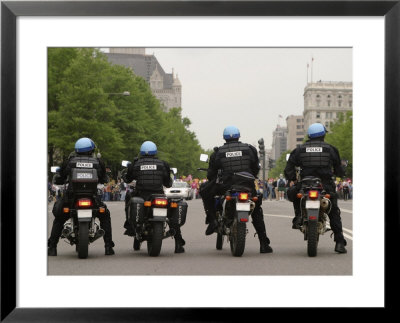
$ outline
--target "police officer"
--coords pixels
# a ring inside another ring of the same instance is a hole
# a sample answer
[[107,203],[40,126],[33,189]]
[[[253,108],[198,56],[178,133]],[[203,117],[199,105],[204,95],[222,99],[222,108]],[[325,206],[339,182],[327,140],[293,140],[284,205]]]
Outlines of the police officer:
[[[89,138],[84,137],[76,141],[75,146],[75,151],[71,153],[67,160],[63,162],[60,171],[56,177],[56,184],[60,185],[63,184],[68,183],[72,168],[76,168],[76,164],[84,158],[85,160],[89,157],[93,159],[93,167],[97,169],[98,179],[101,184],[108,182],[108,178],[105,167],[104,162],[93,154],[96,147],[94,142]],[[64,224],[69,218],[69,214],[63,214],[63,207],[69,205],[72,201],[73,198],[72,185],[68,185],[67,190],[64,192],[63,197],[55,202],[52,212],[55,217],[52,228],[50,237],[48,240],[48,256],[57,256],[57,246]],[[112,233],[110,212],[104,203],[103,204],[96,194],[96,202],[98,206],[102,206],[106,208],[106,213],[98,213],[97,217],[99,218],[101,226],[105,232],[103,237],[105,244],[105,255],[114,255],[115,253],[113,249],[114,243],[112,240]]]
[[[339,253],[346,253],[347,251],[345,247],[346,241],[343,236],[342,225],[340,214],[340,210],[338,206],[335,185],[333,176],[343,177],[345,173],[337,148],[323,141],[327,132],[326,128],[321,123],[313,123],[308,129],[308,140],[302,145],[291,152],[284,171],[285,176],[288,180],[293,182],[288,192],[289,199],[292,200],[295,212],[292,228],[297,230],[301,224],[302,219],[301,215],[300,200],[295,196],[301,187],[301,183],[297,180],[296,171],[296,167],[300,167],[300,179],[309,176],[314,176],[321,179],[324,190],[331,195],[332,208],[328,215],[330,220],[330,225],[334,235],[335,247],[335,251]],[[307,149],[312,147],[315,149]]]
[[[210,235],[215,232],[217,226],[215,205],[214,202],[214,196],[224,194],[233,184],[237,184],[238,178],[234,176],[234,173],[247,172],[256,177],[260,169],[260,166],[256,148],[248,144],[239,141],[240,135],[239,129],[234,126],[227,126],[223,132],[223,138],[226,142],[223,146],[214,148],[214,151],[210,157],[209,166],[207,173],[208,181],[202,184],[200,188],[200,192],[206,214],[206,222],[208,225],[205,234]],[[260,243],[260,253],[270,253],[273,251],[270,245],[270,241],[267,236],[263,216],[263,212],[261,206],[262,198],[259,198],[252,213],[252,222],[257,233]],[[246,181],[246,186],[250,188],[253,196],[257,194],[254,180]],[[217,175],[220,170],[221,178]],[[219,182],[221,179],[222,183],[217,183],[217,177]],[[226,154],[230,152],[235,154]]]
[[[163,186],[167,187],[171,187],[172,183],[171,172],[168,163],[157,158],[157,146],[151,141],[145,141],[140,148],[140,157],[136,158],[134,162],[128,165],[128,169],[124,179],[127,184],[135,180],[136,182],[134,191],[126,195],[126,207],[125,209],[128,220],[128,208],[132,197],[137,196],[142,197],[145,201],[153,194],[164,194]],[[175,253],[183,253],[185,242],[182,236],[179,224],[172,221],[168,224],[175,232],[174,238],[175,240]],[[130,235],[134,235],[134,234],[127,220],[124,225],[127,230],[125,234]],[[156,170],[151,167],[145,167],[149,165],[156,166]]]

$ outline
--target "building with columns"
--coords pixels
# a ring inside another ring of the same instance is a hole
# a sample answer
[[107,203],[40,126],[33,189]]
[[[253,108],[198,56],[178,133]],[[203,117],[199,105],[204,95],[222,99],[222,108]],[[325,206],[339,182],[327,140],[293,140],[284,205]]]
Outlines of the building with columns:
[[147,55],[145,52],[145,48],[110,48],[109,53],[105,53],[111,63],[125,66],[132,69],[133,73],[145,79],[149,86],[154,96],[159,100],[164,111],[168,111],[174,107],[182,107],[182,86],[177,74],[175,75],[173,69],[171,73],[166,73],[154,55]]
[[344,113],[351,110],[353,106],[352,87],[352,82],[331,82],[319,81],[314,83],[308,83],[304,90],[304,109],[303,113],[304,119],[304,128],[306,132],[311,124],[318,122],[324,124],[328,131],[332,123],[336,121],[340,113]]
[[291,115],[286,118],[287,128],[287,150],[292,150],[299,146],[303,141],[305,133],[304,128],[304,120],[303,115]]

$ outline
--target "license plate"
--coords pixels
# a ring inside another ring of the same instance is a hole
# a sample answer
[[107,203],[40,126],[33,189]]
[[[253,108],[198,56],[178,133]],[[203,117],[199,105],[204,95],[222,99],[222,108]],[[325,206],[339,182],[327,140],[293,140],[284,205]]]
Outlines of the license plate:
[[153,216],[167,216],[167,209],[161,208],[154,208],[153,211]]
[[315,209],[319,209],[320,207],[320,201],[318,200],[314,201],[308,200],[306,202],[306,208]]
[[91,173],[77,173],[77,178],[80,179],[91,179],[93,178],[93,174]]
[[250,211],[250,203],[237,203],[236,206],[236,210],[239,211]]
[[77,215],[78,219],[87,218],[91,218],[92,216],[92,210],[90,209],[88,210],[79,210],[77,211]]

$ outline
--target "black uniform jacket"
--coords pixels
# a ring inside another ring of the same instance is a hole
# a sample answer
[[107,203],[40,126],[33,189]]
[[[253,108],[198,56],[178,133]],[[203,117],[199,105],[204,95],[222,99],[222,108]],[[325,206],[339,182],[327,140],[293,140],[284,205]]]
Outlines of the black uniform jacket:
[[346,174],[341,163],[341,159],[337,148],[325,142],[319,138],[309,140],[304,144],[292,151],[286,165],[284,172],[286,179],[292,181],[296,181],[296,166],[301,168],[300,174],[303,179],[306,176],[315,176],[321,178],[322,182],[325,183],[331,182],[334,175],[342,177]]

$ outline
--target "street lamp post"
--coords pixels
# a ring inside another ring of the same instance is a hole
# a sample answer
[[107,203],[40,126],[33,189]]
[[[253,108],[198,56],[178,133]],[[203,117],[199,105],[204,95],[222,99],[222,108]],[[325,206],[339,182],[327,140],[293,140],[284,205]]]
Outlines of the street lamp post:
[[104,94],[113,95],[117,95],[126,96],[130,96],[130,92],[129,91],[125,91],[121,93],[106,93]]

